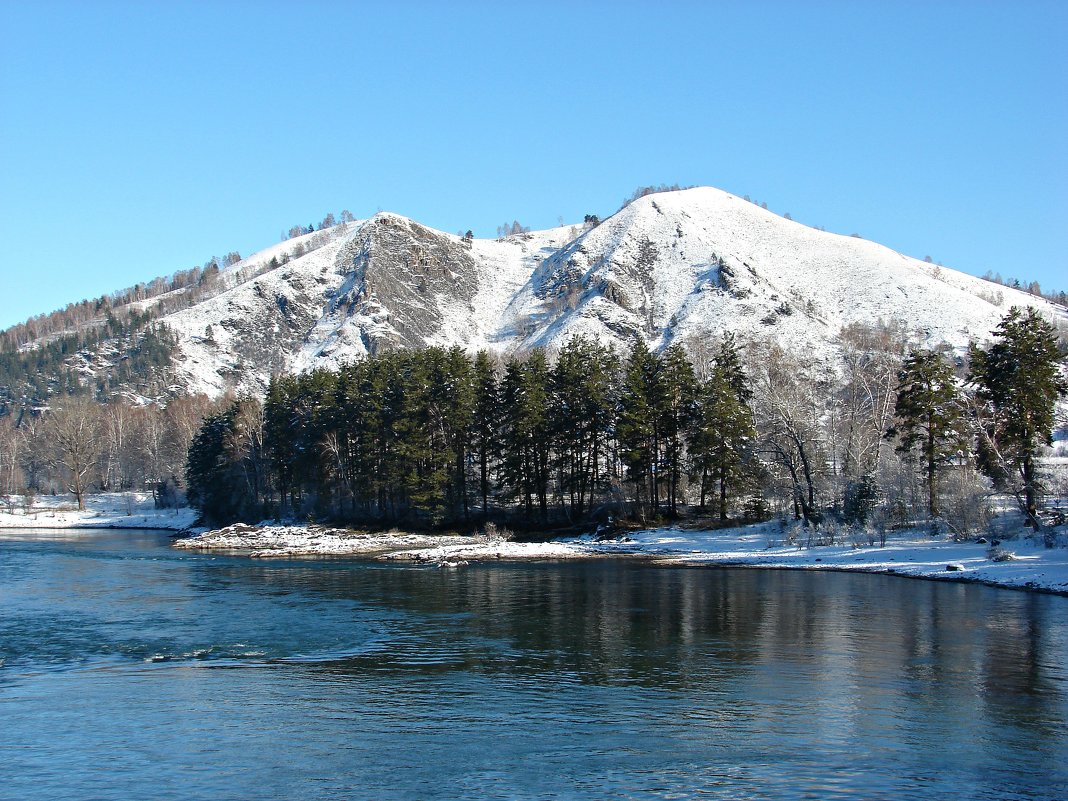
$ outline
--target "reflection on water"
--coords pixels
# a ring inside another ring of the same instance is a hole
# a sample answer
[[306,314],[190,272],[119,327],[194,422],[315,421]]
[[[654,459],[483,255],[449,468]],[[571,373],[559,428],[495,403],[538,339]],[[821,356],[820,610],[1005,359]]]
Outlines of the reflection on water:
[[77,540],[6,535],[0,542],[0,757],[6,767],[0,798],[313,798],[356,797],[427,798],[830,798],[1068,798],[1068,669],[1068,599],[877,576],[749,570],[663,569],[628,561],[474,565],[459,571],[338,561],[270,562],[171,552],[160,534],[123,532]]

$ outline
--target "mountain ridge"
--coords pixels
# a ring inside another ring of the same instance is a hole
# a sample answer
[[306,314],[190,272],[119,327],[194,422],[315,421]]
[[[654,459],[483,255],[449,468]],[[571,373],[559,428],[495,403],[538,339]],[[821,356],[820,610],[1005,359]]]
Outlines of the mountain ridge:
[[[722,190],[703,187],[645,195],[595,226],[568,226],[492,239],[466,240],[387,211],[349,225],[349,230],[319,248],[202,304],[162,318],[179,338],[178,370],[193,385],[215,394],[237,377],[240,389],[260,392],[271,372],[330,367],[386,348],[437,345],[520,353],[535,347],[554,347],[581,334],[618,347],[641,335],[655,347],[733,332],[745,338],[774,338],[816,358],[832,359],[837,332],[851,324],[897,319],[923,344],[962,347],[971,339],[984,339],[1011,305],[1035,306],[1051,318],[1064,319],[1064,310],[1042,299],[946,268],[913,259],[869,240],[820,231],[781,217]],[[197,332],[210,324],[216,332],[210,344]]]
[[[638,335],[658,349],[676,341],[688,345],[729,332],[751,340],[773,339],[813,360],[833,362],[840,330],[852,324],[897,320],[918,344],[963,347],[970,339],[985,339],[1011,305],[1032,306],[1068,327],[1066,309],[1032,295],[906,256],[869,240],[821,231],[777,215],[742,198],[708,186],[648,194],[633,200],[606,220],[481,240],[446,233],[388,211],[277,243],[217,272],[216,291],[184,308],[160,314],[155,320],[175,341],[167,393],[262,392],[272,374],[330,367],[390,348],[456,345],[470,351],[485,348],[505,355],[558,346],[572,336],[586,336],[623,349]],[[129,304],[140,315],[164,307],[169,293]],[[81,353],[78,368],[87,379],[93,376],[94,353]]]

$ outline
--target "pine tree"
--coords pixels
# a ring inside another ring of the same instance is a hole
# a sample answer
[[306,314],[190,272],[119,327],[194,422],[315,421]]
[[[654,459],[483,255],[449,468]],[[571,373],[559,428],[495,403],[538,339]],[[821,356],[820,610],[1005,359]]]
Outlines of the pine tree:
[[288,377],[272,377],[267,390],[264,409],[268,464],[279,492],[282,517],[286,515],[291,506],[294,481],[295,444],[292,436],[293,428],[292,412],[293,408],[293,397],[298,386],[295,378]]
[[263,479],[265,465],[262,444],[262,412],[258,400],[246,398],[232,402],[223,412],[205,417],[188,450],[186,473],[189,500],[208,524],[224,524],[239,520],[256,518],[262,511],[260,494],[264,490]]
[[502,385],[502,472],[510,496],[523,498],[528,517],[533,516],[533,507],[536,500],[543,522],[548,518],[548,497],[552,428],[549,414],[550,373],[544,352],[539,350],[531,353],[526,361],[511,360],[507,365]]
[[750,457],[751,444],[756,435],[752,412],[749,406],[752,394],[733,336],[728,334],[720,343],[708,380],[699,388],[693,421],[689,434],[689,445],[694,473],[700,475],[701,498],[700,505],[704,510],[709,489],[716,488],[720,520],[727,520],[728,498],[731,492],[741,488],[746,477],[745,465]]
[[955,382],[952,367],[940,354],[929,350],[913,350],[908,355],[898,376],[897,397],[894,413],[898,423],[887,431],[887,438],[899,438],[898,452],[904,454],[919,452],[928,489],[928,513],[933,519],[939,516],[938,493],[938,477],[942,468],[965,449],[964,418],[961,394]]
[[434,411],[431,417],[442,438],[445,458],[450,462],[451,477],[446,486],[447,505],[454,516],[461,515],[466,522],[470,515],[467,487],[467,460],[471,451],[477,398],[472,362],[460,347],[454,347],[446,351],[436,351],[435,369],[431,376],[431,401]]
[[683,473],[685,449],[685,435],[691,424],[693,417],[697,385],[693,369],[683,348],[676,344],[667,348],[661,356],[655,401],[662,458],[657,474],[665,481],[667,513],[673,517],[677,517],[680,485]]
[[639,336],[632,347],[623,371],[616,431],[620,449],[620,457],[635,488],[635,501],[640,514],[644,516],[645,512],[655,515],[659,508],[657,469],[659,458],[659,432],[657,424],[656,403],[659,386],[659,362]]
[[594,495],[604,483],[605,473],[601,466],[608,453],[608,441],[615,415],[617,359],[610,349],[584,337],[574,337],[563,346],[553,370],[552,413],[556,458],[555,464],[562,499],[566,497],[568,510],[573,517],[581,518],[592,504]]
[[1039,447],[1051,443],[1056,400],[1068,393],[1068,384],[1061,369],[1062,358],[1058,349],[1056,329],[1031,307],[1025,313],[1013,306],[994,331],[994,341],[985,351],[972,344],[970,351],[971,363],[969,377],[986,412],[980,425],[980,468],[994,480],[1014,492],[1030,525],[1037,530],[1040,526],[1037,514],[1041,488],[1036,463]]
[[490,482],[491,464],[500,452],[500,435],[501,399],[498,377],[487,352],[483,349],[476,356],[473,368],[474,398],[475,409],[471,445],[478,464],[479,491],[483,520],[488,519],[488,503],[490,491]]

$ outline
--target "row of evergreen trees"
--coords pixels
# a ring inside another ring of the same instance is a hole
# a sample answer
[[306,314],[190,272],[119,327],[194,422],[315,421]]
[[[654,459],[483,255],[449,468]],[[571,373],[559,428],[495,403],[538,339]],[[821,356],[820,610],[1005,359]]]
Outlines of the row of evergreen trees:
[[1067,389],[1055,329],[1032,310],[1012,309],[985,350],[972,345],[966,365],[943,351],[907,349],[901,340],[852,332],[843,374],[829,381],[777,348],[752,350],[747,373],[733,337],[692,352],[705,354],[696,366],[678,344],[655,355],[638,339],[625,357],[588,339],[574,338],[551,361],[542,350],[498,364],[485,351],[472,358],[459,348],[388,352],[342,368],[272,379],[264,403],[244,398],[205,420],[189,451],[187,478],[190,498],[211,523],[275,516],[429,525],[511,516],[541,527],[619,514],[673,518],[690,504],[721,518],[762,516],[769,501],[811,526],[820,524],[829,510],[852,525],[868,522],[881,504],[898,524],[941,516],[950,475],[972,495],[953,498],[953,507],[968,507],[993,488],[1016,496],[1021,510],[1037,529],[1041,479],[1037,457],[1053,431],[1055,402]]
[[390,352],[352,364],[336,372],[323,370],[272,379],[262,409],[255,399],[242,399],[205,422],[190,449],[187,476],[190,498],[212,523],[275,513],[284,516],[309,514],[334,520],[435,523],[482,519],[512,511],[536,523],[578,521],[632,501],[641,516],[678,515],[684,476],[699,481],[702,508],[711,498],[724,519],[732,496],[749,491],[757,464],[750,447],[754,432],[748,384],[733,338],[722,340],[705,381],[699,380],[682,347],[673,346],[656,356],[639,339],[625,359],[591,340],[576,337],[563,347],[552,365],[542,350],[498,366],[485,351],[471,357],[458,348]]

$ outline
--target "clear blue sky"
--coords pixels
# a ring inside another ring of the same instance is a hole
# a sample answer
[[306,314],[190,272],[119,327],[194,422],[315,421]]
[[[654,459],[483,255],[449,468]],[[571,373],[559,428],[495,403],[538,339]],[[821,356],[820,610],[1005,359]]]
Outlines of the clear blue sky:
[[498,224],[515,219],[536,228],[612,213],[636,186],[653,183],[708,184],[761,201],[806,223],[879,241],[903,252],[978,274],[988,269],[1068,289],[1068,2],[1015,2],[551,3],[0,2],[0,280],[0,326],[238,250],[244,255],[277,241],[280,231],[349,208],[358,218],[385,208],[441,229],[492,235]]

